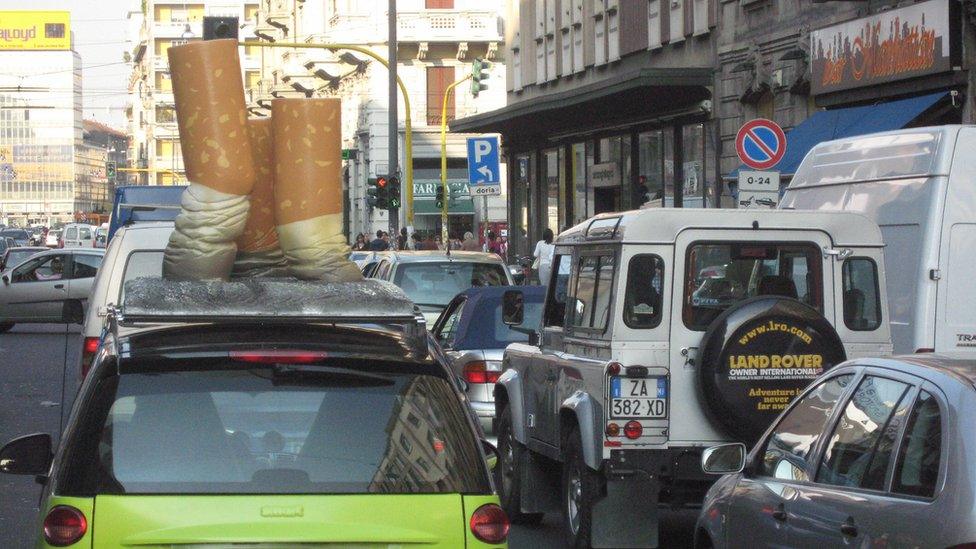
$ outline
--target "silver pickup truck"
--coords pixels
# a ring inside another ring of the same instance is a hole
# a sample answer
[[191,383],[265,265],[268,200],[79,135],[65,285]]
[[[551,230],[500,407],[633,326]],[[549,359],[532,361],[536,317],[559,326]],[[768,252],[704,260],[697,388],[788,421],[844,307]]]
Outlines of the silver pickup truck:
[[[701,452],[711,445],[739,441],[750,445],[799,392],[822,372],[848,358],[891,354],[881,234],[876,224],[861,215],[847,213],[735,210],[647,209],[598,216],[558,236],[540,333],[533,334],[528,344],[511,344],[505,351],[502,375],[495,388],[500,465],[495,469],[502,503],[514,522],[537,522],[546,511],[562,510],[566,538],[572,547],[656,547],[658,507],[698,506],[714,478],[700,471]],[[504,321],[516,327],[522,321],[516,294],[505,298]]]

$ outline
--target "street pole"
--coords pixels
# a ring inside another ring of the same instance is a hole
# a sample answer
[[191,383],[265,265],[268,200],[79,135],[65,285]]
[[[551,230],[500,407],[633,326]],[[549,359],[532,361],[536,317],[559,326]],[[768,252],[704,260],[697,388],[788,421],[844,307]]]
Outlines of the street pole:
[[[398,113],[397,100],[398,96],[397,81],[397,72],[398,58],[396,0],[389,0],[388,5],[389,58],[388,68],[389,76],[388,80],[389,108],[389,178],[398,177],[399,173],[398,166]],[[389,216],[389,228],[391,239],[399,237],[399,208],[390,207],[388,212]],[[412,158],[405,158],[406,164],[412,164]],[[412,181],[408,181],[406,185],[411,185]]]
[[450,84],[445,91],[442,102],[441,125],[441,185],[444,189],[445,196],[441,197],[442,201],[442,210],[441,214],[442,226],[441,232],[442,240],[449,249],[448,218],[450,190],[449,191],[447,180],[447,148],[446,137],[448,124],[447,119],[447,108],[450,95],[456,87],[465,81],[471,78],[470,74]]

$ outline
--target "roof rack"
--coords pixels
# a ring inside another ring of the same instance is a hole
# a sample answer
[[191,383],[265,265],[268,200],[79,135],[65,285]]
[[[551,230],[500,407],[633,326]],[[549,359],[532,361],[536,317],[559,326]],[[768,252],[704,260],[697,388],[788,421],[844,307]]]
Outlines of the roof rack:
[[228,281],[177,281],[158,278],[138,278],[125,282],[122,305],[108,309],[111,329],[137,327],[141,325],[194,324],[309,324],[364,325],[402,333],[406,344],[419,356],[428,356],[426,323],[421,312],[399,288],[388,282],[376,280],[341,283],[302,281],[291,278],[250,278]]

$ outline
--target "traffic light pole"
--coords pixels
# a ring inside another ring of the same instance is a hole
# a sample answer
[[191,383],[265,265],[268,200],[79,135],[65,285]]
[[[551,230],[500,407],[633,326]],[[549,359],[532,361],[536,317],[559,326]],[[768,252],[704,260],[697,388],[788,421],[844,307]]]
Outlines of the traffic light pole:
[[447,141],[446,137],[448,124],[447,119],[447,108],[450,95],[458,85],[470,79],[470,74],[463,78],[454,82],[447,87],[444,94],[442,103],[441,124],[441,187],[443,188],[445,196],[441,197],[442,203],[441,221],[442,221],[441,237],[444,244],[448,249],[450,243],[448,231],[448,221],[449,201],[450,193],[447,181]]
[[[388,57],[390,61],[387,65],[389,76],[389,102],[388,106],[389,120],[389,137],[388,152],[389,166],[388,170],[389,180],[398,177],[398,118],[397,95],[397,53],[398,49],[397,36],[397,23],[396,0],[388,0],[388,45],[389,53]],[[388,210],[389,216],[389,230],[392,238],[397,238],[399,231],[399,208],[391,206]],[[412,164],[412,159],[409,155],[406,159],[406,164]]]

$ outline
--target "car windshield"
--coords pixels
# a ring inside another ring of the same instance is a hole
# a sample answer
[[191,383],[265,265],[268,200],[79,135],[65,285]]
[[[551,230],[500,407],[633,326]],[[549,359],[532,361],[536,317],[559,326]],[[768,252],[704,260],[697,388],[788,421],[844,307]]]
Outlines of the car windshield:
[[484,490],[487,480],[473,428],[448,380],[423,373],[405,373],[403,365],[365,361],[330,365],[280,365],[243,369],[230,365],[214,366],[211,360],[205,370],[176,371],[161,368],[150,373],[131,373],[103,380],[95,393],[104,401],[90,404],[95,412],[77,444],[70,462],[84,470],[70,470],[74,491],[103,494],[388,493],[469,493]]
[[424,308],[440,310],[444,308],[457,294],[471,287],[507,285],[506,271],[502,265],[490,263],[445,262],[402,263],[398,265],[393,282],[403,290],[412,301]]

